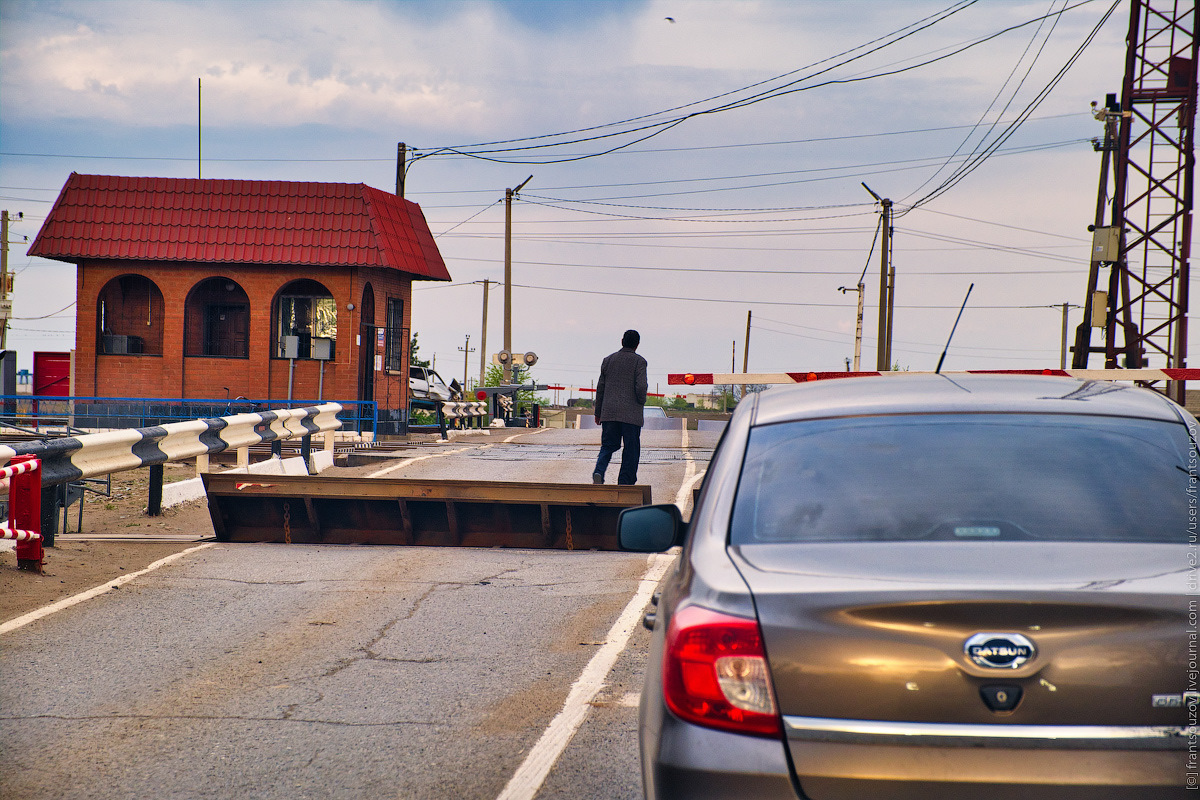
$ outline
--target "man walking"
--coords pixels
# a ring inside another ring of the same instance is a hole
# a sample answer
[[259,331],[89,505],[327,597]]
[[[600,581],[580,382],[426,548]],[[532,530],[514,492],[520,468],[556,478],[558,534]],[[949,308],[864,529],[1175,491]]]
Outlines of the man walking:
[[636,485],[640,453],[640,431],[644,423],[643,410],[647,395],[648,385],[646,359],[636,353],[640,340],[639,332],[627,329],[622,338],[620,350],[609,355],[603,360],[595,397],[595,420],[602,428],[600,451],[593,474],[593,483],[602,484],[606,470],[614,453],[624,447],[617,481],[619,485]]

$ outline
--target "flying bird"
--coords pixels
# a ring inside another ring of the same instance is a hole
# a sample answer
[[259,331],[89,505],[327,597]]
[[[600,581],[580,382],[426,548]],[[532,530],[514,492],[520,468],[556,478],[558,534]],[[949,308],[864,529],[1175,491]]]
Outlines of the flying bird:
[[669,22],[673,24],[677,21],[672,17],[665,17],[664,19]]

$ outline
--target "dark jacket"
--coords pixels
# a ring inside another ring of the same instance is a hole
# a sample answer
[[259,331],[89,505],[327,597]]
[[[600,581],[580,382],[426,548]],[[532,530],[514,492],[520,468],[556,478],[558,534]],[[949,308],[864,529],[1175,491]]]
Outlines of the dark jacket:
[[647,361],[633,349],[624,347],[603,360],[595,397],[595,416],[601,422],[617,421],[642,426],[644,422],[643,411],[648,389]]

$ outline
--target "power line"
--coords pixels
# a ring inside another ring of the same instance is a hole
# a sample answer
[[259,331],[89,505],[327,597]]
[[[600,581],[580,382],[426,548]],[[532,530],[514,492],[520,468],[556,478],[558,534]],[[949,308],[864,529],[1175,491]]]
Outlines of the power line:
[[[631,148],[620,151],[617,155],[634,155],[784,146],[809,144],[955,131],[976,127],[972,125],[953,125],[800,139],[652,148]],[[0,152],[0,157],[96,160],[195,162],[195,155],[179,156],[148,156],[69,153]],[[371,158],[320,158],[306,157],[284,158],[275,157],[233,158],[210,157],[206,155],[203,160],[207,163],[364,163],[391,164],[395,162],[395,157]],[[494,193],[498,190],[488,189],[439,190],[421,191],[422,196],[449,194]],[[1087,111],[1032,117],[1027,121],[1040,121],[1092,116]],[[645,185],[640,183],[624,184],[605,184],[586,186],[562,186],[546,187],[546,192],[582,188],[611,188],[623,186]],[[0,187],[4,191],[41,191],[57,193],[61,188],[23,187]],[[29,202],[54,202],[30,199]]]
[[[756,306],[763,305],[798,307],[813,307],[851,309],[857,306],[843,303],[823,303],[769,300],[747,300],[741,299],[689,297],[616,292],[591,289],[576,289],[561,287],[538,286],[513,283],[514,288],[579,294],[647,299],[746,305]],[[1048,308],[1054,306],[1036,305],[973,305],[971,308],[993,310],[1028,310]],[[910,304],[894,306],[902,309],[931,310],[958,309],[960,305],[917,305]],[[440,287],[428,287],[432,288],[445,288],[445,284]]]
[[[974,4],[977,0],[960,0],[948,8],[870,41],[800,68],[726,92],[678,106],[609,123],[555,133],[472,144],[434,148],[422,157],[451,153],[479,158],[482,153],[512,152],[589,142],[661,127],[654,135],[693,117],[725,108],[704,109],[651,124],[602,135],[572,141],[533,145],[526,147],[484,151],[466,152],[474,148],[494,147],[507,144],[517,144],[580,134],[638,123],[728,97],[784,79],[881,42],[885,43],[817,72],[813,77],[871,54],[917,33]],[[584,154],[571,159],[593,157],[600,154]],[[752,95],[737,102],[744,103],[757,96]],[[624,149],[628,144],[614,149]],[[794,81],[783,86],[794,85]]]
[[[713,107],[690,112],[681,116],[586,138],[486,150],[482,149],[504,144],[517,144],[602,129],[653,118],[663,112],[573,131],[463,146],[435,148],[418,156],[424,158],[451,153],[497,163],[524,164],[547,164],[564,163],[607,155],[662,134],[688,120],[701,116],[726,112],[796,93],[832,85],[860,82],[904,73],[947,59],[1013,31],[1053,16],[1058,16],[1093,1],[1085,0],[1050,14],[1040,16],[976,39],[938,56],[907,66],[844,78],[833,78],[814,84],[804,85],[800,84],[885,48],[935,24],[973,4],[976,0],[967,0],[925,20],[934,20],[900,35],[913,25],[887,35],[896,36],[893,40],[812,74],[754,94]],[[558,157],[550,155],[534,160],[526,158],[500,158],[500,154],[514,154],[603,140],[633,134],[643,134],[629,142],[582,155]],[[810,68],[806,67],[701,102],[706,102],[770,83]],[[839,55],[844,55],[860,48],[855,48]]]
[[[525,267],[546,267],[558,269],[595,269],[682,273],[697,275],[710,274],[719,275],[829,276],[843,276],[856,274],[850,270],[766,269],[651,266],[643,265],[570,263],[556,261],[514,260],[513,265]],[[1006,270],[999,273],[992,269],[982,270],[904,271],[904,276],[978,276],[983,275],[999,277],[1015,275],[1077,274],[1080,270]],[[503,259],[472,257],[453,257],[449,260],[480,263],[503,264]],[[828,249],[821,252],[858,252],[859,248]],[[1025,253],[1019,249],[997,248],[1006,251],[1037,256],[1036,252]],[[798,252],[810,252],[811,248],[797,248]],[[439,284],[428,288],[438,288],[444,284]],[[941,247],[938,252],[947,250]]]
[[1121,0],[1113,0],[1112,4],[1067,61],[1018,116],[1017,120],[1012,122],[988,145],[972,154],[972,158],[959,167],[937,187],[910,205],[909,209],[899,212],[903,215],[913,208],[923,205],[944,194],[964,179],[983,163],[1020,128],[1024,121],[1045,100],[1083,53],[1118,6]]

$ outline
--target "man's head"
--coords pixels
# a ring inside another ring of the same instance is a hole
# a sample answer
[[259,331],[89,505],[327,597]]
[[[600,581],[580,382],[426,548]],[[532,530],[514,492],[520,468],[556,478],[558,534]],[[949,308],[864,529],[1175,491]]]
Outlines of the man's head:
[[640,343],[640,334],[635,330],[630,329],[624,332],[621,342],[622,347],[636,349]]

